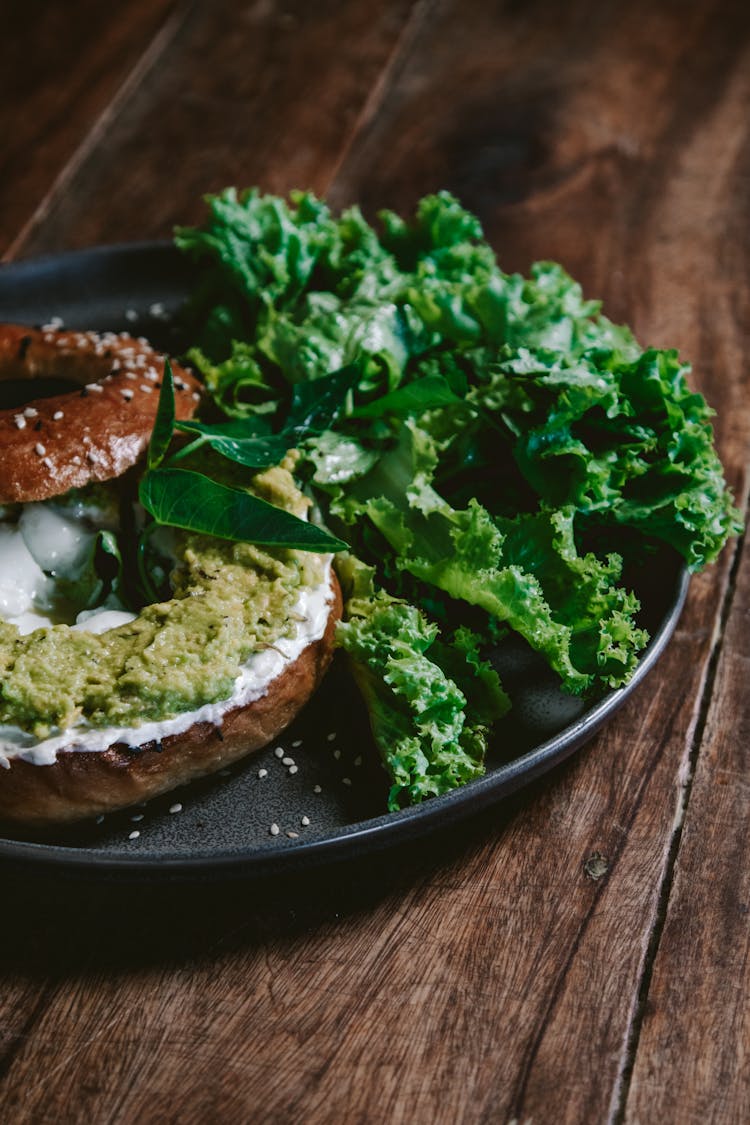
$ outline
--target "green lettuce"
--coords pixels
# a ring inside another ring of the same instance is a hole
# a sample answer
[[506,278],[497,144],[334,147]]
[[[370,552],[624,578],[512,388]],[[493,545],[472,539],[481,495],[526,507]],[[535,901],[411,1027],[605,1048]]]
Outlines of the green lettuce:
[[339,640],[351,660],[392,785],[392,806],[444,792],[481,772],[489,732],[508,705],[486,653],[503,631],[513,630],[544,656],[568,691],[594,695],[629,682],[648,637],[638,623],[638,599],[623,583],[618,543],[643,553],[658,539],[667,543],[695,570],[712,560],[741,525],[714,449],[709,407],[687,384],[688,368],[673,351],[641,348],[628,328],[611,323],[559,264],[541,261],[526,278],[502,271],[477,219],[446,191],[423,198],[410,222],[388,211],[372,226],[355,206],[337,217],[311,193],[294,192],[288,200],[230,189],[210,198],[206,226],[177,231],[177,244],[201,266],[187,314],[196,346],[190,353],[222,413],[234,421],[192,427],[194,439],[241,469],[293,446],[319,522],[350,545],[350,555],[336,562],[348,594]]

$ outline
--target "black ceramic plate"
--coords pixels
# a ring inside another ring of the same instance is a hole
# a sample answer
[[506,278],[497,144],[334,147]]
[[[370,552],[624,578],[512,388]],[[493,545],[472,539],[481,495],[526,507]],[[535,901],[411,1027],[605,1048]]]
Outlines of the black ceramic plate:
[[[502,747],[491,751],[486,776],[448,795],[396,814],[384,814],[387,784],[374,756],[362,710],[345,668],[335,665],[319,694],[279,742],[227,772],[154,801],[141,808],[39,837],[1,836],[0,860],[35,871],[151,879],[212,879],[226,875],[263,875],[382,850],[473,814],[535,778],[575,751],[616,711],[652,667],[674,630],[687,590],[687,573],[674,554],[665,551],[628,574],[643,604],[642,619],[653,638],[630,685],[587,707],[561,692],[543,662],[520,641],[508,641],[497,652],[497,667],[514,703],[512,719],[503,724]],[[173,248],[159,244],[104,247],[0,268],[0,320],[39,324],[60,316],[66,327],[126,330],[178,351],[182,344],[173,319],[190,285],[189,268]]]

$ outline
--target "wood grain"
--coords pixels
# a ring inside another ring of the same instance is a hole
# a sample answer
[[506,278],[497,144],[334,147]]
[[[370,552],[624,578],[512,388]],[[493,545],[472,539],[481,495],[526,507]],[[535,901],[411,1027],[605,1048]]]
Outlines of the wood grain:
[[747,675],[750,658],[750,561],[745,551],[726,635],[682,836],[664,932],[651,978],[625,1119],[628,1123],[671,1119],[689,1124],[746,1122],[750,1105],[750,1074],[747,1057],[750,1041],[750,1003],[747,986],[750,940],[747,921],[750,914],[750,781],[750,716],[747,697]]
[[[746,662],[747,568],[743,569],[716,682],[712,661],[733,576],[731,549],[716,568],[694,580],[681,628],[657,669],[613,724],[572,762],[457,836],[290,888],[255,899],[169,911],[124,894],[143,930],[116,953],[100,935],[102,896],[82,907],[76,927],[52,898],[41,930],[20,922],[6,978],[8,1004],[0,1114],[16,1123],[76,1120],[199,1122],[305,1120],[311,1122],[559,1122],[741,1119],[747,1006],[732,982],[745,973],[748,807],[744,783],[719,784],[745,765],[742,677]],[[27,233],[22,252],[166,233],[172,222],[199,218],[198,195],[235,179],[281,190],[294,185],[329,186],[334,199],[407,210],[424,191],[449,186],[477,209],[506,266],[524,269],[533,258],[558,257],[647,341],[675,345],[695,360],[695,381],[718,409],[717,434],[730,477],[744,500],[750,419],[743,370],[748,324],[748,233],[742,190],[749,176],[750,18],[740,3],[527,4],[444,1],[426,4],[288,6],[254,5],[192,7],[158,62],[113,117],[69,182]]]
[[297,0],[283,5],[224,0],[208,5],[190,5],[162,57],[156,57],[100,141],[75,170],[64,187],[51,198],[16,248],[25,255],[96,243],[170,236],[175,223],[199,220],[204,216],[203,194],[234,184],[285,192],[294,187],[319,188],[328,180],[413,10],[408,0],[399,0],[378,6],[359,0],[343,4],[335,0],[310,5]]
[[91,0],[81,0],[74,5],[52,4],[37,0],[5,5],[0,43],[0,172],[0,255],[16,240],[36,209],[40,215],[53,185],[62,193],[71,171],[103,113],[121,91],[157,35],[168,23],[174,0],[128,0],[118,6],[118,20],[113,20],[107,6]]

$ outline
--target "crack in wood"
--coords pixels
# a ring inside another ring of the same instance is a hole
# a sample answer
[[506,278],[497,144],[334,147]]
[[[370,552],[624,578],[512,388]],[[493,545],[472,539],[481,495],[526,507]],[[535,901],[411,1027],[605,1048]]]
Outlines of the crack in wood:
[[[620,1077],[615,1086],[610,1120],[613,1125],[620,1125],[624,1122],[641,1032],[647,1007],[654,967],[666,923],[686,816],[688,810],[694,777],[711,704],[726,626],[735,597],[738,575],[744,551],[746,535],[742,535],[735,547],[724,596],[712,645],[688,758],[688,768],[684,779],[680,801],[679,814],[676,818],[658,898],[654,923],[649,938],[638,988],[636,1003],[627,1038]],[[745,527],[750,519],[750,498],[744,505]]]

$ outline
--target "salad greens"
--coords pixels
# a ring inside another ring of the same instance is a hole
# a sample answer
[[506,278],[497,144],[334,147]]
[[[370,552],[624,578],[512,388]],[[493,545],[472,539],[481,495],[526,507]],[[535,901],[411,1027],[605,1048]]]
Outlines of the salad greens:
[[261,541],[332,551],[349,544],[336,563],[346,602],[338,640],[349,655],[392,786],[391,808],[439,794],[481,773],[490,730],[510,705],[487,654],[505,630],[513,630],[544,656],[569,691],[596,693],[628,682],[648,637],[637,621],[638,599],[621,583],[623,528],[645,553],[659,540],[677,549],[692,570],[712,561],[739,523],[712,440],[709,408],[687,385],[687,368],[672,351],[642,350],[628,329],[611,324],[558,264],[538,263],[528,279],[502,272],[477,220],[446,192],[423,198],[411,223],[384,211],[377,231],[355,207],[335,218],[322,200],[300,191],[284,199],[230,189],[210,198],[207,226],[176,231],[177,245],[200,264],[200,279],[188,311],[195,345],[188,358],[200,371],[217,407],[213,416],[176,425],[188,442],[167,461],[170,381],[163,383],[163,413],[141,494],[144,506],[161,522],[202,519],[213,534],[252,537],[263,532],[262,515],[242,509],[242,473],[276,464],[291,447],[299,451],[297,469],[316,505],[307,540],[288,525]]

